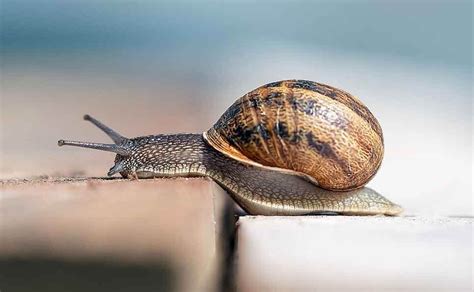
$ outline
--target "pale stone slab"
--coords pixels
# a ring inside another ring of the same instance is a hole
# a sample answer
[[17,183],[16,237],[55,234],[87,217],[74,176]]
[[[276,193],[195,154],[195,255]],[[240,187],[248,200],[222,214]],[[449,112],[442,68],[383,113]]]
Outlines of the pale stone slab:
[[429,291],[472,291],[472,218],[369,217],[322,216],[302,217],[274,217],[249,216],[240,218],[238,222],[237,247],[237,284],[240,291]]
[[[183,291],[207,291],[218,290],[223,248],[227,240],[223,235],[224,231],[221,223],[232,205],[229,196],[212,181],[205,179],[171,179],[131,181],[125,180],[79,179],[47,180],[40,181],[17,181],[3,182],[0,192],[0,260],[3,277],[1,290],[9,291],[8,284],[15,285],[14,277],[22,278],[22,270],[29,271],[33,274],[24,274],[24,281],[37,284],[37,277],[48,277],[40,272],[43,267],[53,267],[58,270],[71,269],[77,272],[77,266],[82,272],[74,277],[80,277],[92,269],[105,270],[103,277],[110,276],[111,281],[137,274],[137,282],[163,278],[165,287]],[[121,272],[116,277],[117,267],[134,266],[132,270],[117,269]],[[149,291],[148,287],[136,286],[132,291]],[[62,281],[70,276],[62,274],[54,280]],[[112,268],[103,267],[102,263],[112,264]],[[149,273],[148,278],[143,279],[143,273]],[[15,273],[9,268],[20,270]],[[95,277],[92,271],[89,276]],[[82,281],[75,284],[82,285]]]

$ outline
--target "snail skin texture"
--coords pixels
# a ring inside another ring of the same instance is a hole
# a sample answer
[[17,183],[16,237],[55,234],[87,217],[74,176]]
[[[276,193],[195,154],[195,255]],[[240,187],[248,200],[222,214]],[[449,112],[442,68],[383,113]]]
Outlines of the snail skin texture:
[[68,145],[103,150],[117,153],[114,165],[108,173],[109,177],[119,172],[125,178],[140,178],[205,176],[211,178],[227,191],[238,204],[248,213],[258,215],[297,215],[333,213],[347,215],[398,215],[403,209],[364,185],[374,176],[381,164],[384,150],[382,130],[377,120],[362,102],[348,93],[330,86],[306,80],[288,80],[270,83],[254,90],[235,101],[211,128],[203,134],[180,134],[144,136],[130,139],[122,136],[89,115],[83,117],[102,130],[113,140],[114,144],[95,143],[60,140],[58,146]]

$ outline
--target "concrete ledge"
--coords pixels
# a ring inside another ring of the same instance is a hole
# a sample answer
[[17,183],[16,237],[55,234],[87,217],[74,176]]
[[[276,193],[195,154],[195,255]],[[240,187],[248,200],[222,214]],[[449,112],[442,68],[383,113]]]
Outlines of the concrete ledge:
[[[227,240],[224,236],[225,232],[220,222],[232,206],[231,201],[226,193],[212,181],[205,179],[170,179],[130,181],[126,180],[82,179],[31,180],[3,182],[1,187],[0,222],[0,276],[1,290],[13,291],[20,286],[13,280],[17,278],[38,285],[35,279],[51,272],[50,268],[62,271],[69,268],[80,277],[85,271],[106,269],[102,279],[126,279],[127,275],[121,267],[134,267],[131,275],[138,274],[147,284],[154,279],[165,282],[149,286],[139,285],[133,287],[144,287],[143,292],[162,287],[186,291],[203,291],[216,290],[219,277],[222,250]],[[62,279],[71,279],[70,275],[63,275],[58,280],[62,285],[62,291],[72,291]],[[98,289],[104,291],[103,282]],[[28,270],[31,274],[20,275]],[[40,291],[39,287],[28,287]]]
[[324,216],[304,217],[255,217],[249,216],[240,218],[238,222],[237,245],[237,284],[240,291],[418,291],[472,291],[472,218],[362,217]]

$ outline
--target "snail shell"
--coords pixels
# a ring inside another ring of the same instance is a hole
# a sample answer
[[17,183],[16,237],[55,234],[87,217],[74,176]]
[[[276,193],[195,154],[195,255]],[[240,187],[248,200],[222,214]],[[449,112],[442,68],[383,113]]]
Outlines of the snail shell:
[[327,85],[310,81],[298,80],[288,80],[268,84],[258,88],[238,99],[203,136],[213,148],[230,157],[248,164],[274,168],[276,171],[291,172],[311,180],[324,189],[333,190],[348,190],[358,188],[366,184],[375,174],[380,166],[384,151],[383,136],[381,128],[377,120],[364,104],[351,94]]

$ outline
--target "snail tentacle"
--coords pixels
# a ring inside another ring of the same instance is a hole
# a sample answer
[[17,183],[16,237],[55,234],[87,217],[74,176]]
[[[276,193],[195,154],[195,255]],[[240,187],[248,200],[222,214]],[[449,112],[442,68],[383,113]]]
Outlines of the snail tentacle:
[[59,140],[58,142],[58,146],[72,146],[100,150],[109,152],[113,152],[119,154],[123,156],[130,156],[131,154],[131,150],[124,146],[113,144],[97,143],[89,142],[77,141],[63,140]]
[[83,117],[84,120],[89,121],[100,129],[105,133],[113,140],[115,144],[120,145],[126,144],[126,143],[129,139],[121,135],[114,130],[104,124],[98,120],[87,114]]
[[104,151],[113,152],[123,156],[131,156],[131,150],[129,146],[130,139],[122,136],[112,129],[91,116],[87,114],[83,116],[84,120],[92,122],[96,126],[104,132],[113,140],[115,144],[110,144],[89,142],[62,140],[58,140],[58,146],[72,146],[100,150]]

